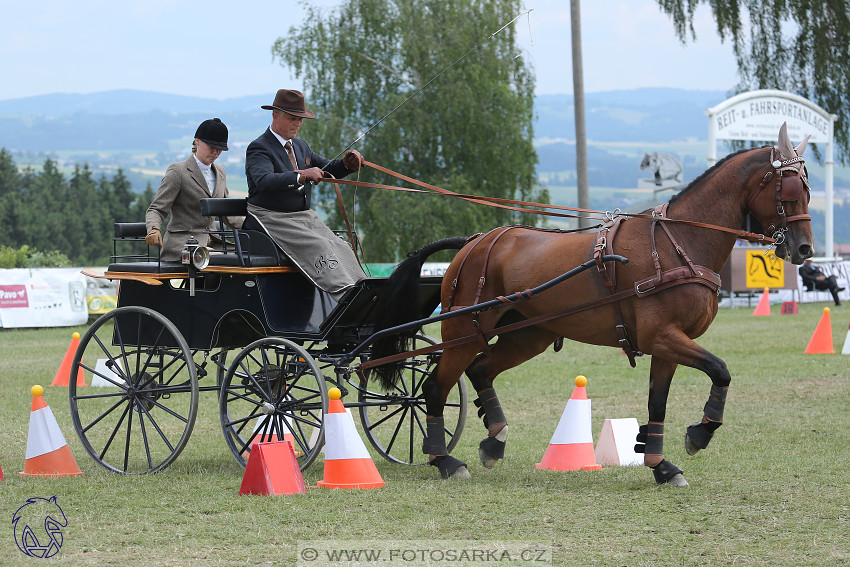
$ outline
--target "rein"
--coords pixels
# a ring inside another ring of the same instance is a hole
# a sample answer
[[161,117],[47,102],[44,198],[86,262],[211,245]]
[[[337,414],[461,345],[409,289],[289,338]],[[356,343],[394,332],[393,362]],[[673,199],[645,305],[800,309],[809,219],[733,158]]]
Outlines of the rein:
[[[343,179],[333,179],[332,183],[368,188],[417,193],[433,194],[435,193],[456,198],[475,203],[525,213],[547,216],[575,218],[588,218],[601,221],[609,221],[618,216],[625,217],[650,219],[656,221],[671,222],[726,232],[748,241],[770,244],[781,244],[773,237],[769,237],[764,234],[759,234],[712,224],[658,216],[655,212],[651,214],[635,213],[624,213],[618,209],[613,212],[579,208],[550,204],[458,193],[430,184],[423,182],[365,160],[363,164],[383,173],[418,186],[423,189],[418,189]],[[525,207],[530,207],[587,213],[601,216],[592,216],[554,212],[545,210],[538,210]],[[804,220],[809,215],[800,215],[786,219],[787,221]],[[601,228],[602,224],[579,230],[588,230]],[[772,172],[767,173],[772,177]]]

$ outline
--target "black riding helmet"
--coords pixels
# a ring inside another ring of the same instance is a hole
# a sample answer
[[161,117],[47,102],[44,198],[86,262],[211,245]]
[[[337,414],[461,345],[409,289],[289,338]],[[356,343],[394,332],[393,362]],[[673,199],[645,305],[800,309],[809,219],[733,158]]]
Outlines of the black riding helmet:
[[197,129],[194,137],[204,142],[213,148],[227,151],[228,130],[225,124],[218,118],[214,118],[203,121]]

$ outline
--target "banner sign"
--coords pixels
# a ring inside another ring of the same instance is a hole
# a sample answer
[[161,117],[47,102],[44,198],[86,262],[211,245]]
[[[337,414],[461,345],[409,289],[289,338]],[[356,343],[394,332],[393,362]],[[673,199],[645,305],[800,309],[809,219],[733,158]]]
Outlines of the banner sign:
[[38,269],[16,269],[0,270],[0,326],[8,328],[19,327],[46,327],[69,326],[85,324],[88,319],[88,311],[86,301],[86,280],[78,268],[42,268]]
[[830,119],[828,114],[821,114],[810,106],[796,101],[769,95],[749,98],[735,102],[719,111],[714,117],[716,129],[716,138],[724,140],[774,141],[782,124],[786,122],[790,139],[797,143],[811,134],[810,143],[824,143],[830,140]]

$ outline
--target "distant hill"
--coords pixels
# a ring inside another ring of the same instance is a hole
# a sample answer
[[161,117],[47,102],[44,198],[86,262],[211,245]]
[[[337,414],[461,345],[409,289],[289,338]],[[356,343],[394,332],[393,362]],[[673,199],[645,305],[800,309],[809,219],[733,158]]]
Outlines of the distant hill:
[[[87,94],[60,93],[0,101],[0,147],[23,151],[134,150],[162,151],[169,148],[169,142],[191,136],[200,121],[212,115],[222,117],[237,141],[242,134],[249,140],[268,124],[268,113],[259,108],[268,102],[269,95],[249,96],[222,100],[134,90],[116,90]],[[588,93],[586,99],[588,139],[599,141],[632,141],[667,142],[691,138],[705,139],[707,126],[703,110],[725,99],[722,91],[691,91],[679,89],[636,89],[638,90]],[[541,95],[535,101],[535,134],[537,138],[574,140],[573,95]]]

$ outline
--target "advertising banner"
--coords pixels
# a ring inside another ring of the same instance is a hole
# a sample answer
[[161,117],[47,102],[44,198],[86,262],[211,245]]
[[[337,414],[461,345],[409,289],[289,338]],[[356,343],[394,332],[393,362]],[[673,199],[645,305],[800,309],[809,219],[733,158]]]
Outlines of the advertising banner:
[[50,327],[79,325],[87,322],[88,314],[86,299],[86,280],[78,268],[39,268],[37,269],[12,269],[0,270],[0,326],[8,328],[19,327]]

